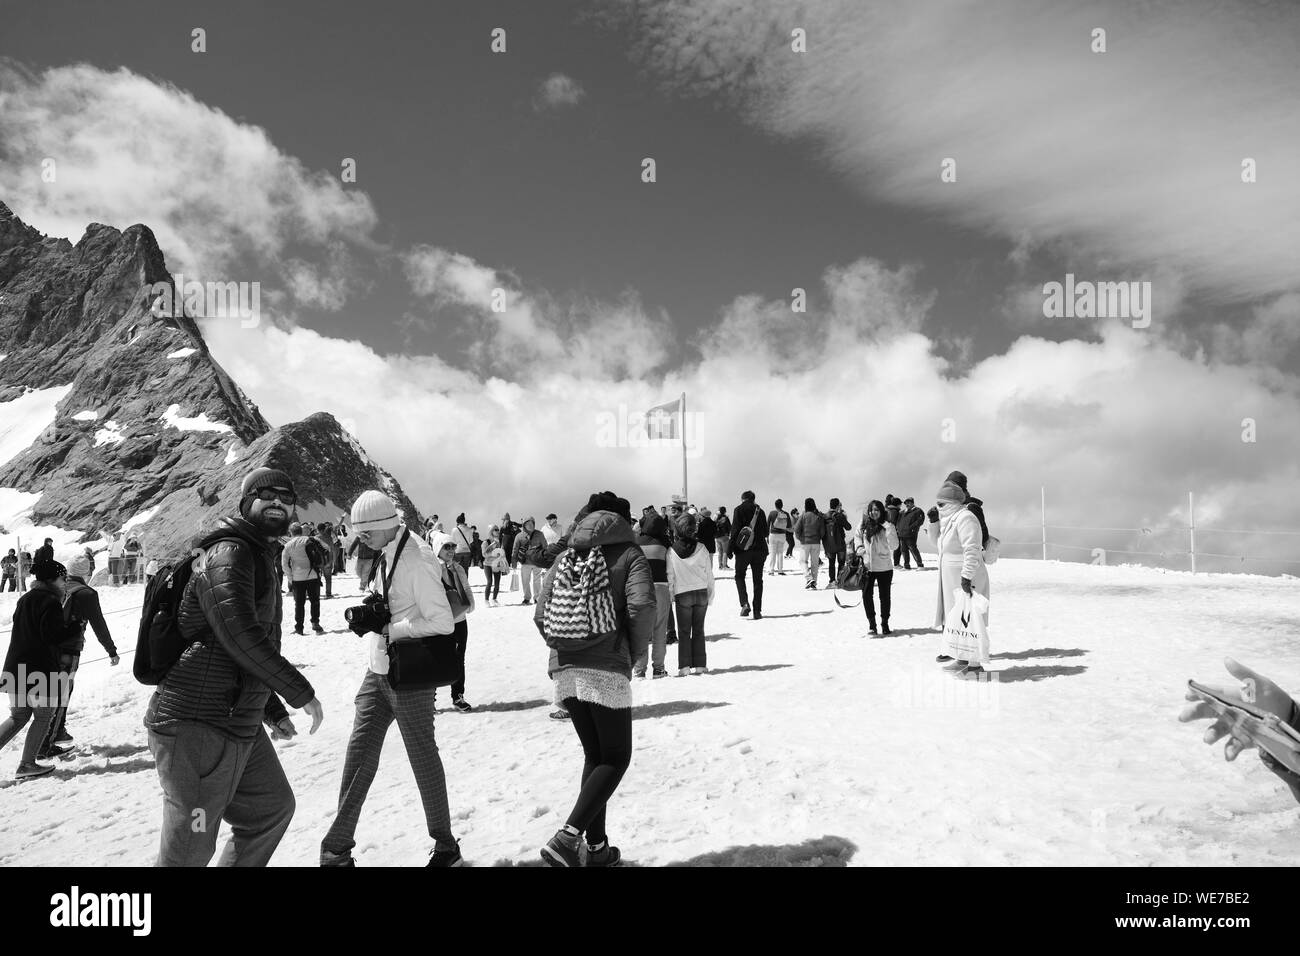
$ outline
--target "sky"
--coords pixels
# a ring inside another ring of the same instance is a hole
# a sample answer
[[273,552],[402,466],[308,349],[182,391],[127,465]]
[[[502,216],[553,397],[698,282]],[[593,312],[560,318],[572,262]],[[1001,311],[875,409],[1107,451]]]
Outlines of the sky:
[[[477,515],[574,510],[599,485],[648,504],[681,489],[680,452],[629,446],[627,417],[686,391],[691,499],[713,507],[752,487],[764,503],[840,496],[853,507],[887,492],[930,498],[951,467],[966,471],[1006,541],[1037,540],[1041,488],[1047,489],[1053,523],[1154,530],[1105,536],[1053,532],[1058,557],[1089,560],[1087,545],[1173,555],[1195,490],[1199,525],[1300,530],[1295,489],[1300,322],[1300,65],[1300,9],[1288,3],[821,2],[389,3],[6,3],[0,47],[0,197],[37,229],[76,240],[90,221],[151,226],[174,274],[262,284],[263,317],[256,329],[219,317],[203,323],[212,351],[274,424],[331,410],[426,510]],[[1147,316],[1044,315],[1045,283],[1130,281],[1150,290]],[[1248,569],[1275,572],[1300,551],[1287,536],[1207,537],[1201,548],[1276,558]],[[356,182],[341,179],[344,160],[356,160]],[[46,159],[58,165],[55,183],[41,180]]]

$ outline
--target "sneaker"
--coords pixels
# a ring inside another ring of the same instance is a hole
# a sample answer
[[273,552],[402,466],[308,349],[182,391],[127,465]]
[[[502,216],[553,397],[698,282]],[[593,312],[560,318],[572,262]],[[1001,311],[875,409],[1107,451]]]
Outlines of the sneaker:
[[34,762],[28,763],[19,763],[15,776],[16,779],[25,779],[37,777],[50,773],[55,769],[52,765],[48,766],[41,765]]
[[969,662],[962,660],[955,660],[944,666],[944,670],[952,672],[958,672],[963,670],[969,666]]
[[943,663],[948,662],[953,660],[953,658],[945,654],[941,654],[936,657],[936,662]]
[[527,606],[532,604],[532,599],[524,598],[521,603],[522,606]]
[[579,837],[561,828],[541,850],[541,858],[549,865],[555,867],[578,867],[582,865],[579,850]]
[[754,611],[752,618],[754,620],[761,620],[763,616],[761,611]]
[[450,850],[435,850],[431,855],[426,867],[461,867],[465,865],[459,847],[459,841],[456,841],[456,846]]
[[313,624],[312,627],[314,634],[322,634],[326,633],[324,628],[317,624]]
[[693,675],[700,675],[706,673],[708,669],[707,667],[695,667],[690,669]]
[[73,741],[73,737],[65,730],[61,730],[55,739],[54,743],[70,743]]
[[646,676],[645,672],[640,672],[633,675],[636,680],[645,680]]
[[558,708],[550,712],[549,717],[554,720],[570,720],[571,716],[566,710]]
[[320,855],[320,867],[355,867],[356,865],[350,851],[345,851],[338,853],[322,849]]
[[676,676],[680,678],[688,676],[694,672],[692,668],[683,667],[678,669]]
[[745,617],[750,616],[751,609],[749,605],[742,605],[740,612],[740,616]]
[[71,752],[73,748],[56,744],[50,746],[42,749],[38,752],[37,759],[42,760],[50,760]]
[[668,675],[666,669],[655,669],[652,676],[652,679],[657,679],[664,678]]
[[458,711],[463,713],[472,711],[473,709],[472,705],[467,702],[463,696],[460,696],[453,699],[453,707]]
[[299,635],[303,635],[305,630],[300,626],[295,626],[294,630],[294,634]]
[[953,675],[959,679],[968,680],[979,680],[986,679],[988,672],[983,669],[981,665],[975,664],[969,664],[966,667],[953,671]]
[[598,847],[587,846],[586,851],[585,867],[609,867],[621,865],[621,854],[617,847],[610,846],[607,840]]

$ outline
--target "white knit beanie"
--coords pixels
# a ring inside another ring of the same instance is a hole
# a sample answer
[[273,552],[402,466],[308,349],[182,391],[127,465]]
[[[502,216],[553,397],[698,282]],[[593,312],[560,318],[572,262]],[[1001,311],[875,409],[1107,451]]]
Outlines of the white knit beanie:
[[91,575],[90,559],[82,552],[68,555],[62,562],[65,566],[69,577],[78,577],[84,580]]
[[436,532],[432,535],[430,545],[435,555],[439,554],[443,548],[449,544],[454,545],[454,539],[449,535],[443,532]]
[[367,490],[353,504],[351,510],[351,521],[354,531],[371,531],[384,530],[398,527],[399,521],[395,505],[387,495],[377,490]]

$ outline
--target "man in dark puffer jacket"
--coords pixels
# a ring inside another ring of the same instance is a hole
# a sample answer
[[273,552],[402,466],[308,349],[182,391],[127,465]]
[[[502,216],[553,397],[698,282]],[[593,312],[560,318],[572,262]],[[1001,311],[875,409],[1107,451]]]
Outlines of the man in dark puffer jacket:
[[195,542],[204,552],[181,600],[179,620],[182,635],[192,642],[163,680],[151,700],[144,720],[165,798],[159,866],[205,866],[212,857],[221,820],[229,822],[233,834],[220,859],[221,866],[265,866],[287,829],[295,808],[294,796],[262,723],[269,724],[272,739],[291,738],[296,732],[281,699],[308,712],[314,734],[324,715],[310,683],[280,653],[282,603],[277,579],[278,537],[285,533],[296,498],[290,476],[273,468],[258,468],[243,479],[239,517],[223,519],[219,528]]

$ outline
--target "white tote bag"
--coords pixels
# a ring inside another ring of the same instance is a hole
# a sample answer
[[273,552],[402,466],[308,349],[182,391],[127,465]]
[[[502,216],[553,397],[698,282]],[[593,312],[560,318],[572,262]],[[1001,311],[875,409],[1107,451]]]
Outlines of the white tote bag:
[[511,593],[520,590],[520,576],[518,570],[514,570],[510,576],[508,589]]
[[978,593],[967,595],[960,587],[953,590],[953,603],[946,616],[944,630],[944,653],[955,659],[986,665],[991,661],[987,625],[988,599]]

